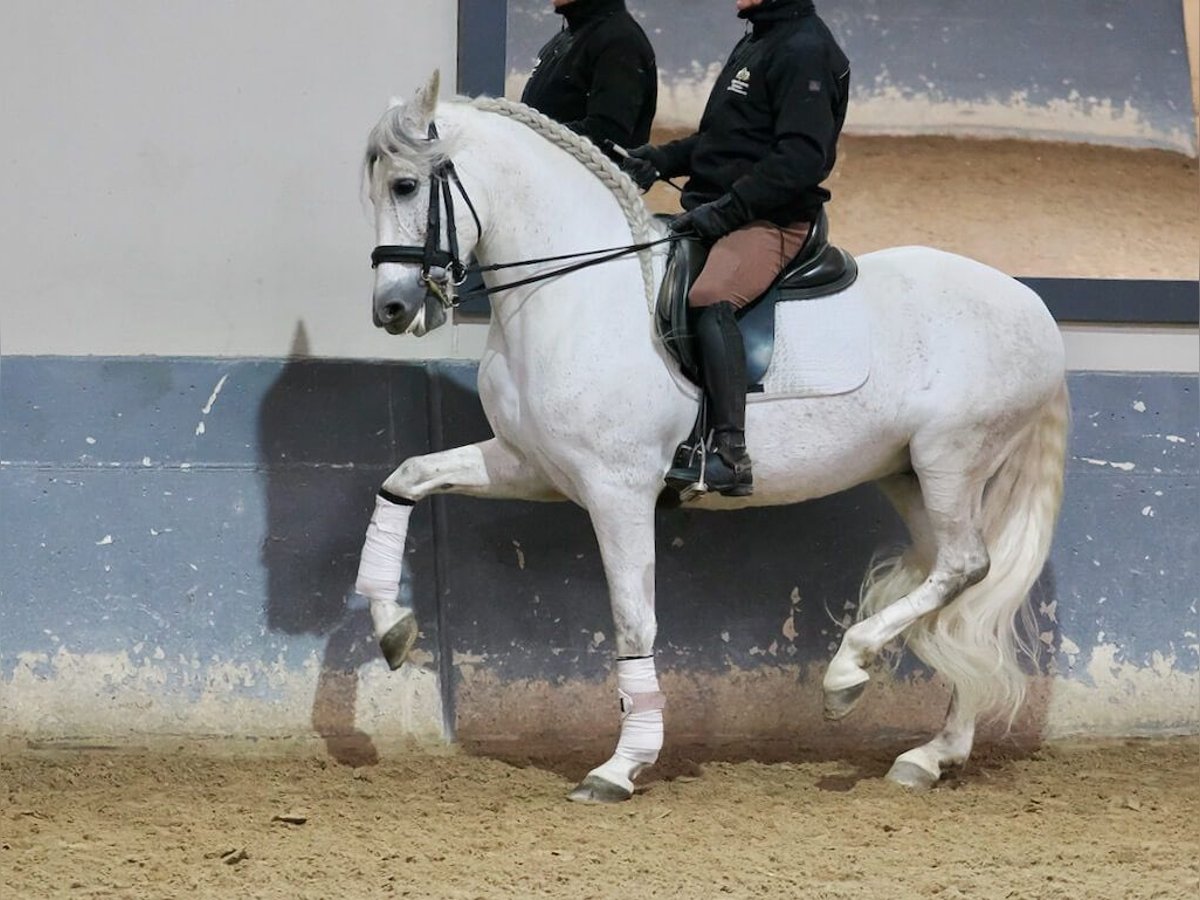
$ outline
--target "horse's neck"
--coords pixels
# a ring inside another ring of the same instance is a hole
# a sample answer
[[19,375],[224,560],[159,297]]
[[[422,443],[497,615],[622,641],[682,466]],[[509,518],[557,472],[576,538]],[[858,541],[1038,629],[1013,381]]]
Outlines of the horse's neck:
[[[477,253],[482,264],[511,262],[621,246],[642,240],[607,185],[567,152],[551,144],[520,123],[496,114],[477,113],[490,133],[471,148],[464,147],[462,157],[487,192],[490,221]],[[614,340],[631,340],[644,335],[646,351],[653,352],[645,283],[637,254],[632,254],[617,261],[588,268],[574,274],[493,295],[493,318],[512,341],[537,345],[560,338],[562,329],[591,329]],[[515,281],[579,261],[524,265],[494,273],[493,284]]]

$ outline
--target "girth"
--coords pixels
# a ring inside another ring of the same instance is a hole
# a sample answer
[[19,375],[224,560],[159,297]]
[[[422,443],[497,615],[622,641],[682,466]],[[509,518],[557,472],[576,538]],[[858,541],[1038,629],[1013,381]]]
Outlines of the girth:
[[[773,354],[775,331],[775,305],[780,302],[806,300],[838,293],[853,284],[857,276],[857,263],[848,252],[828,243],[828,218],[822,208],[799,252],[766,291],[737,314],[746,352],[747,391],[759,391]],[[690,319],[692,313],[687,302],[688,291],[705,264],[708,246],[696,239],[682,239],[672,244],[656,306],[656,322],[662,343],[677,361],[688,378],[699,385],[701,378]]]

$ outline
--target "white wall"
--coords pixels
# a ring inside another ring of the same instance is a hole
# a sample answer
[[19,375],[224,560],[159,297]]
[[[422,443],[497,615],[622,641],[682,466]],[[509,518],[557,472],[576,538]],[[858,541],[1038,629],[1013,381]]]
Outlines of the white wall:
[[72,0],[4,0],[0,7],[0,78],[4,99],[0,130],[0,353],[15,354],[286,356],[302,321],[313,354],[325,356],[450,356],[452,330],[418,341],[390,339],[370,323],[372,222],[360,194],[359,164],[368,131],[393,95],[408,94],[440,66],[444,97],[455,89],[457,8],[456,0]]
[[[287,356],[302,324],[311,355],[339,357],[476,357],[483,347],[485,325],[445,327],[422,339],[389,337],[370,325],[370,253],[374,229],[359,190],[359,164],[367,133],[393,94],[409,94],[437,66],[443,71],[443,97],[453,90],[456,67],[457,0],[108,0],[4,0],[0,5],[0,76],[5,102],[0,118],[0,354]],[[1134,330],[1135,340],[1108,329],[1070,328],[1067,339],[1072,368],[1196,371],[1198,351],[1195,330]]]

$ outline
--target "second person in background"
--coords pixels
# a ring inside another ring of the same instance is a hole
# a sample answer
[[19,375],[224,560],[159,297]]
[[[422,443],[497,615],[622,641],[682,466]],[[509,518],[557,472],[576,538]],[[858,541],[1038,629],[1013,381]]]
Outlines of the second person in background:
[[521,97],[521,101],[607,149],[610,142],[628,149],[647,143],[657,103],[657,69],[653,50],[643,31],[626,9],[624,0],[553,0],[554,11],[565,19],[563,29],[542,48]]

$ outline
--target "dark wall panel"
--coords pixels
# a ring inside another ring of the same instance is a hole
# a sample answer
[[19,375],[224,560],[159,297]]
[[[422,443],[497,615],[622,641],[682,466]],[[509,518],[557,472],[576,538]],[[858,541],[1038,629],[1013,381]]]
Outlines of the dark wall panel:
[[[761,734],[785,707],[819,696],[818,676],[855,611],[860,581],[874,555],[905,539],[901,524],[873,487],[866,486],[794,507],[716,514],[683,509],[659,510],[656,573],[659,671],[687,683],[679,713],[695,739],[720,743],[733,728]],[[1111,651],[1114,664],[1150,669],[1163,663],[1193,675],[1200,668],[1194,648],[1196,613],[1195,563],[1200,546],[1195,378],[1188,376],[1075,373],[1071,378],[1073,425],[1064,509],[1050,561],[1035,591],[1036,642],[1042,646],[1041,673],[1051,677],[1063,674],[1097,687],[1087,661]],[[465,742],[490,749],[611,728],[610,716],[585,714],[579,708],[606,701],[614,651],[607,595],[598,550],[585,513],[574,506],[445,498],[438,501],[450,563],[442,576],[444,629],[453,666],[457,735]],[[439,403],[447,426],[438,433],[437,445],[449,447],[490,436],[471,385],[472,366],[442,364],[434,376],[446,382]],[[730,721],[726,710],[711,729],[700,723],[711,688],[693,689],[696,681],[712,685],[747,677],[775,672],[771,685],[741,697],[741,717]],[[1051,710],[1034,704],[1030,729],[1045,730]],[[910,657],[897,670],[901,678],[922,671]],[[818,714],[802,724],[821,728]]]

